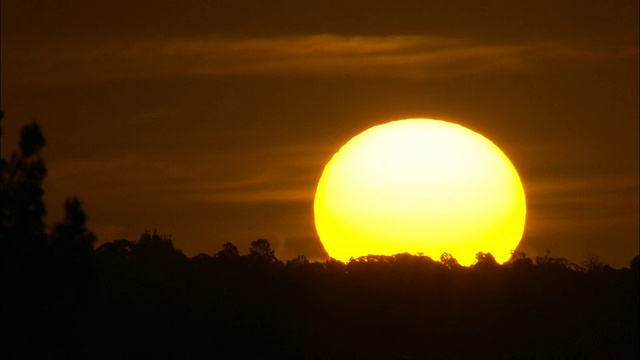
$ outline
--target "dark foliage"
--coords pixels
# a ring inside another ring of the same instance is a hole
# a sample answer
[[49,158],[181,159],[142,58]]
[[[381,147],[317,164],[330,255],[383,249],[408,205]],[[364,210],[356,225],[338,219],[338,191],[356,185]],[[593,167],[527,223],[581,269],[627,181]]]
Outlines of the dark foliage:
[[1,321],[0,346],[2,358],[20,358],[65,357],[74,351],[73,322],[89,295],[89,289],[95,282],[95,260],[93,256],[95,236],[85,228],[86,217],[77,198],[69,199],[65,205],[65,218],[63,222],[54,226],[52,233],[46,234],[43,218],[45,214],[42,184],[47,172],[46,167],[40,153],[45,144],[44,137],[38,125],[34,123],[22,128],[18,152],[13,154],[10,160],[0,159],[0,221],[1,227],[0,252],[0,281]]
[[629,269],[613,269],[589,254],[582,267],[569,263],[566,259],[552,257],[550,251],[534,261],[523,253],[515,253],[509,263],[500,266],[491,254],[479,253],[475,265],[465,268],[446,252],[438,261],[422,255],[367,256],[351,260],[346,264],[333,259],[313,263],[302,256],[281,263],[265,238],[252,242],[247,255],[241,255],[236,245],[225,243],[219,252],[188,257],[175,248],[171,238],[146,231],[136,242],[123,239],[103,244],[94,251],[95,237],[85,226],[86,217],[77,198],[67,200],[65,219],[48,234],[44,232],[41,182],[46,171],[39,153],[44,141],[36,124],[23,131],[22,151],[9,162],[2,160],[2,265],[0,358],[80,358],[103,359],[127,358],[176,359],[194,358],[353,359],[497,358],[520,359],[637,359],[640,355],[638,344],[638,256],[631,261]]
[[[638,271],[629,269],[589,272],[546,262],[535,263],[523,255],[508,264],[498,265],[490,254],[479,254],[477,263],[472,267],[453,266],[422,256],[403,254],[392,256],[370,256],[354,259],[345,264],[335,260],[313,263],[301,256],[286,262],[264,260],[269,250],[256,259],[256,254],[224,256],[201,254],[190,259],[177,255],[168,257],[163,252],[143,253],[141,242],[120,241],[121,249],[114,252],[115,243],[104,244],[96,250],[99,272],[96,292],[77,327],[78,353],[88,357],[233,358],[606,358],[635,358],[638,354]],[[268,242],[259,241],[265,249]]]

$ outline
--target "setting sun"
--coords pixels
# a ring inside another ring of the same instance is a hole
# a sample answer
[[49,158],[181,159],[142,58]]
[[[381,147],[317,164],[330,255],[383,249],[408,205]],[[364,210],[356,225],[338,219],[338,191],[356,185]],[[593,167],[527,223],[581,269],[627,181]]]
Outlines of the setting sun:
[[408,119],[375,126],[354,137],[337,152],[325,167],[317,188],[314,205],[316,229],[325,248],[330,256],[343,261],[365,255],[390,255],[407,252],[412,254],[421,253],[437,260],[444,251],[450,253],[463,265],[470,265],[478,252],[490,252],[499,263],[507,261],[523,235],[526,211],[524,190],[516,170],[502,151],[485,137],[459,125],[443,121],[427,119]]

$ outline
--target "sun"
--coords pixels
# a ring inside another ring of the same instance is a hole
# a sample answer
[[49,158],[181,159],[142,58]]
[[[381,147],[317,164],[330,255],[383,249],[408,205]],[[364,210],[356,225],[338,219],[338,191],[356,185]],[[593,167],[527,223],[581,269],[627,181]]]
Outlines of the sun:
[[472,265],[478,252],[491,253],[500,264],[508,260],[522,238],[526,213],[525,193],[517,171],[504,153],[488,139],[477,133],[454,123],[429,119],[407,119],[375,126],[354,137],[341,148],[326,165],[318,184],[315,196],[314,207],[316,229],[327,253],[332,257],[342,261],[366,255],[390,255],[407,252],[413,254],[422,253],[435,259],[445,252],[452,254],[462,265]]

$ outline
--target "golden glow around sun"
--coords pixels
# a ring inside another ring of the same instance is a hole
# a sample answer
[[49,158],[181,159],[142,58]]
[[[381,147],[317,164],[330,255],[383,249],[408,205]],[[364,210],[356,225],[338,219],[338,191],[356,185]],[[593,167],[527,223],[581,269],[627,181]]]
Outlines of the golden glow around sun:
[[336,153],[325,167],[316,191],[314,206],[316,228],[325,249],[331,257],[344,261],[366,255],[390,255],[407,252],[412,254],[421,253],[437,260],[444,251],[450,253],[463,265],[472,265],[478,252],[491,253],[499,263],[507,261],[523,235],[526,210],[524,190],[516,170],[501,150],[485,137],[459,125],[443,121],[427,119],[408,119],[375,126],[354,137]]

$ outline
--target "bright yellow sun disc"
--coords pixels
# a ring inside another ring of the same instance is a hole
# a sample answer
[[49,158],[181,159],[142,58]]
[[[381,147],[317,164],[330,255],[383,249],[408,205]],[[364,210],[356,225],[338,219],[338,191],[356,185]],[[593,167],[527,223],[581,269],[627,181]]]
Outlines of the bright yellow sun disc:
[[336,153],[326,166],[317,187],[314,206],[316,228],[325,249],[331,257],[344,261],[364,255],[390,255],[407,252],[412,254],[421,253],[437,260],[444,251],[450,253],[463,265],[470,265],[478,252],[489,252],[501,263],[507,261],[523,235],[526,211],[524,190],[516,170],[502,151],[485,137],[459,125],[443,121],[426,119],[408,119],[375,126],[354,137]]

